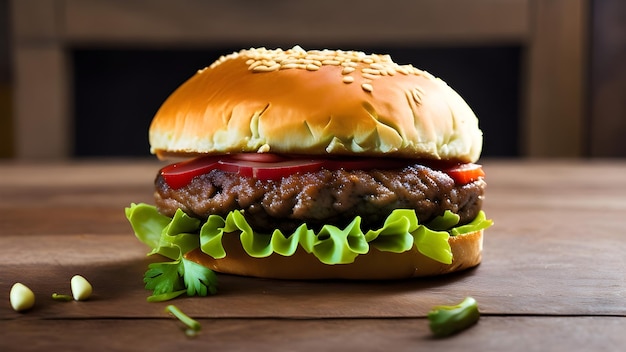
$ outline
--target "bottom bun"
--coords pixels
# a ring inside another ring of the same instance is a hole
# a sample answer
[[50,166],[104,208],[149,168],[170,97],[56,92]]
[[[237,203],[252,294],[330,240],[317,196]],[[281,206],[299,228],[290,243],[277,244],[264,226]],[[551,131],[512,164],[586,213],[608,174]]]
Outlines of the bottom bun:
[[450,237],[449,241],[453,255],[453,262],[449,264],[440,263],[419,253],[415,247],[409,251],[401,253],[382,252],[373,248],[366,254],[357,256],[353,263],[329,265],[321,263],[314,255],[310,254],[299,248],[294,255],[287,257],[276,254],[263,258],[250,257],[243,249],[240,243],[238,235],[232,234],[223,236],[222,240],[227,256],[221,259],[215,259],[197,249],[186,254],[185,258],[221,273],[265,278],[288,279],[343,279],[366,280],[397,279],[440,275],[455,272],[473,267],[481,263],[482,253],[483,230],[458,236]]

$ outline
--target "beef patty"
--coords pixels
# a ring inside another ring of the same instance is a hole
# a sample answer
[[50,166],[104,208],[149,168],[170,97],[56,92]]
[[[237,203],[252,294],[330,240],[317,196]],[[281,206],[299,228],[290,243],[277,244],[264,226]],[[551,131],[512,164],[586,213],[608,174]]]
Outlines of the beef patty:
[[318,229],[325,224],[332,224],[341,227],[346,225],[358,215],[362,217],[362,230],[380,227],[388,215],[396,208],[415,209],[420,222],[424,223],[449,210],[459,215],[461,224],[471,221],[481,209],[485,185],[482,179],[463,185],[457,185],[448,174],[417,164],[400,169],[356,171],[337,170],[331,171],[323,169],[313,172],[292,175],[278,180],[260,180],[218,170],[194,178],[191,183],[180,189],[171,189],[160,175],[156,178],[155,198],[157,207],[162,214],[172,216],[179,207],[190,216],[205,219],[212,214],[224,216],[231,210],[242,209],[248,222],[256,231],[269,233],[276,228],[286,231],[292,231],[304,222],[311,228]]

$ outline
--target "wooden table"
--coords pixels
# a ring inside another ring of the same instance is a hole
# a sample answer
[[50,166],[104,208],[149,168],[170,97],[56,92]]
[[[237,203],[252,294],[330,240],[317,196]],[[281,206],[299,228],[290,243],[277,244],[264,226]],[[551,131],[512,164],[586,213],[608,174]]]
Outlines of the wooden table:
[[[147,248],[136,240],[124,216],[124,207],[133,202],[152,202],[152,181],[159,165],[156,161],[126,160],[122,161],[78,161],[63,163],[0,163],[0,303],[0,350],[178,350],[198,348],[214,351],[243,349],[256,351],[301,350],[417,351],[431,349],[474,351],[576,351],[619,351],[626,345],[626,161],[526,161],[484,160],[488,184],[485,211],[496,224],[486,232],[483,263],[474,270],[441,278],[385,282],[311,282],[270,280],[219,275],[219,293],[213,297],[176,299],[173,303],[202,324],[203,330],[193,339],[184,335],[181,324],[163,311],[166,303],[148,303],[141,279],[152,258],[146,257]],[[468,295],[477,299],[482,314],[478,325],[447,339],[432,339],[425,316],[432,305],[456,303]],[[75,273],[87,277],[95,287],[92,299],[82,302],[60,302],[50,299],[53,292],[70,293],[69,280]],[[38,301],[32,311],[15,313],[9,306],[9,291],[14,282],[23,282],[35,292]]]

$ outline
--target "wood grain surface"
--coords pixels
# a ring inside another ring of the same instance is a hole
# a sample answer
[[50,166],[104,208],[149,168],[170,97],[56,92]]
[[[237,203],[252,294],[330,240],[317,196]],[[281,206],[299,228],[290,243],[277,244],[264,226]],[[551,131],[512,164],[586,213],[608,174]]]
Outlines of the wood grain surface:
[[[214,350],[380,350],[417,350],[421,348],[473,351],[495,350],[526,351],[618,350],[625,344],[626,312],[626,161],[576,161],[484,160],[488,186],[484,209],[496,224],[485,232],[483,264],[472,270],[439,278],[392,281],[303,281],[271,280],[219,275],[219,293],[213,297],[177,299],[171,302],[202,323],[203,329],[194,339],[185,336],[179,323],[163,311],[166,303],[148,303],[141,278],[149,263],[160,259],[146,256],[148,248],[135,239],[124,216],[124,208],[132,202],[151,202],[154,176],[161,163],[143,160],[62,162],[58,163],[0,163],[0,303],[0,347],[1,351],[88,348],[99,350],[165,350],[175,348],[210,346]],[[456,303],[468,295],[477,299],[482,316],[477,326],[448,339],[432,339],[425,314],[435,305]],[[94,287],[92,299],[82,302],[58,302],[49,298],[53,292],[70,293],[69,279],[76,273],[87,277]],[[23,313],[14,312],[9,305],[9,290],[14,282],[23,282],[35,292],[37,301],[33,309]]]

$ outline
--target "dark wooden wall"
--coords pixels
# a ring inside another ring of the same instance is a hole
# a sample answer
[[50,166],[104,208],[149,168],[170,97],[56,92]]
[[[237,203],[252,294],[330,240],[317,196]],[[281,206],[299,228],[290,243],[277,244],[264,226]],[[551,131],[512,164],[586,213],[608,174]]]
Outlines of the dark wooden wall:
[[589,155],[596,157],[626,157],[626,1],[620,0],[601,0],[592,2],[591,12],[590,51],[591,60],[589,76],[590,119],[589,128]]

